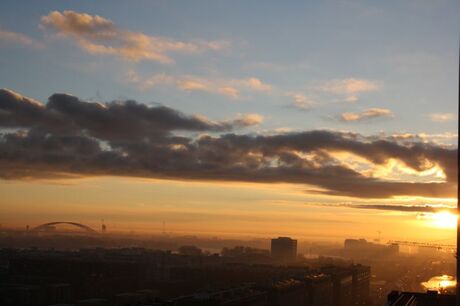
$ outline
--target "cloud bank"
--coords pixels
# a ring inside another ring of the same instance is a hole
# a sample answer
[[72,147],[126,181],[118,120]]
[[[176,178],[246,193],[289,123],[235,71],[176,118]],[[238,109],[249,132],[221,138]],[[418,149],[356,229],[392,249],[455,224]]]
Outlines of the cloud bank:
[[[260,123],[262,118],[257,114],[241,115],[235,119],[224,121],[213,121],[204,117],[186,115],[176,110],[162,106],[153,107],[133,101],[102,103],[87,102],[67,94],[53,94],[45,104],[5,89],[0,91],[0,128],[3,132],[0,138],[0,176],[6,179],[48,178],[76,175],[82,176],[113,175],[167,179],[276,183],[281,182],[305,185],[306,190],[322,194],[369,198],[385,198],[398,196],[454,197],[456,193],[457,150],[430,143],[406,143],[375,137],[365,137],[358,134],[318,130],[265,136],[261,135],[235,134],[233,130]],[[446,176],[443,182],[427,182],[384,180],[349,167],[332,155],[336,152],[347,152],[376,165],[384,165],[390,160],[397,160],[412,170],[419,171],[439,167]]]

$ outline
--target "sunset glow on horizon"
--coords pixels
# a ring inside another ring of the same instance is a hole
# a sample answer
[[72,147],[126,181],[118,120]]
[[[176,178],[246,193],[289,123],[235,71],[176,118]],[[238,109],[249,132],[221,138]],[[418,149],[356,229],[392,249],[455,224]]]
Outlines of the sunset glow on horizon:
[[392,240],[455,242],[457,218],[457,74],[459,1],[415,1],[369,3],[356,0],[282,3],[270,1],[263,5],[241,1],[200,1],[196,2],[142,1],[135,5],[122,1],[74,2],[39,1],[28,6],[7,0],[0,11],[0,224],[6,228],[24,229],[53,221],[75,221],[98,229],[103,218],[112,232],[159,234],[166,230],[169,234],[249,238],[254,237],[291,236],[306,240],[342,242],[345,238],[364,238],[382,243]]

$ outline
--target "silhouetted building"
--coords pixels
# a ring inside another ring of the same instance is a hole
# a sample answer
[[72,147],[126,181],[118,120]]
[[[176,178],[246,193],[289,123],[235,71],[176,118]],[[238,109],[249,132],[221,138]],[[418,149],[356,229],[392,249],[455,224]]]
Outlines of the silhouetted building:
[[399,251],[399,245],[395,244],[386,245],[382,244],[378,244],[370,242],[364,239],[346,239],[344,242],[344,256],[352,258],[365,258],[377,256],[389,256],[398,255]]
[[371,275],[370,271],[370,267],[366,266],[358,265],[354,265],[351,267],[352,273],[352,298],[355,306],[364,306],[369,305],[370,283]]
[[272,306],[282,306],[305,305],[307,300],[307,294],[305,283],[301,281],[292,279],[287,279],[275,283],[269,290],[269,298]]
[[297,254],[297,240],[292,239],[288,237],[280,237],[271,240],[271,256],[275,259],[279,260],[283,262],[290,262],[295,261]]
[[333,284],[333,306],[345,306],[354,305],[353,296],[353,273],[351,269],[344,268],[332,266],[330,267],[325,267],[321,268],[321,271],[331,276]]
[[243,285],[219,290],[199,292],[191,295],[174,298],[167,302],[166,305],[177,306],[217,306],[221,305],[232,306],[270,306],[275,304],[270,303],[267,293],[266,291],[256,289],[251,285]]
[[305,277],[304,281],[306,285],[307,296],[306,305],[311,306],[333,306],[333,285],[332,278],[325,274],[313,274]]
[[[47,306],[59,304],[106,306],[132,306],[145,305],[168,306],[189,305],[266,306],[363,306],[369,290],[369,268],[357,265],[343,267],[327,266],[320,271],[303,266],[262,264],[249,264],[230,261],[232,257],[212,256],[193,256],[136,248],[108,249],[97,248],[77,251],[29,250],[6,251],[3,255],[8,258],[8,268],[0,279],[0,306]],[[295,240],[287,239],[294,242],[290,247],[292,259],[295,252]]]
[[87,299],[78,301],[76,304],[78,306],[109,306],[109,303],[107,299],[97,298],[90,298],[92,299]]
[[0,305],[5,306],[13,305],[24,306],[47,305],[69,303],[71,299],[70,284],[0,284]]

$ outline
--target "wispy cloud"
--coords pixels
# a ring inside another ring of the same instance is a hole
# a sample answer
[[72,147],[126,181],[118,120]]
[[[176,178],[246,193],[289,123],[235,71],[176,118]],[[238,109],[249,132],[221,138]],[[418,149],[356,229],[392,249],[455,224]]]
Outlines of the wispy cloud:
[[369,108],[371,109],[367,109],[360,112],[345,112],[340,115],[340,120],[347,122],[365,121],[366,120],[378,118],[390,118],[394,116],[392,111],[388,109],[382,108]]
[[[282,96],[290,97],[292,101],[290,106],[300,110],[308,110],[323,105],[346,102],[355,102],[359,100],[360,94],[367,92],[373,92],[381,89],[380,83],[375,81],[355,78],[347,78],[343,79],[335,79],[323,82],[307,84],[306,88],[294,90],[283,90],[279,88],[277,92]],[[365,116],[372,117],[377,115],[372,113],[378,109],[373,109],[363,114],[345,113],[345,117],[355,121],[364,119]]]
[[0,28],[0,43],[3,42],[22,45],[31,47],[36,48],[44,48],[44,44],[35,39],[28,36],[24,34],[19,33],[10,31],[3,29]]
[[346,207],[358,209],[380,210],[391,211],[411,212],[418,213],[432,213],[448,211],[452,213],[456,214],[456,208],[446,205],[438,204],[440,205],[404,205],[382,204],[317,204],[318,206],[337,207]]
[[288,93],[284,94],[292,99],[292,105],[296,108],[302,110],[309,110],[313,108],[316,104],[316,103],[313,99],[306,95],[300,92],[286,92]]
[[379,90],[381,86],[377,82],[370,80],[351,78],[345,79],[339,79],[328,81],[320,85],[318,88],[324,92],[331,93],[344,96],[344,100],[348,102],[354,102],[359,100],[359,94],[365,92],[371,92]]
[[167,64],[174,63],[171,52],[189,53],[198,53],[210,50],[220,50],[229,47],[229,41],[212,41],[196,40],[192,42],[185,42],[163,37],[153,36],[140,32],[135,32],[123,30],[119,28],[110,20],[100,16],[67,10],[63,12],[54,11],[41,18],[40,28],[53,30],[58,37],[71,39],[83,50],[91,54],[96,54],[111,55],[136,62],[143,60],[155,61]]
[[239,114],[237,118],[231,120],[231,121],[234,125],[241,126],[253,126],[261,124],[263,122],[264,118],[263,116],[259,114],[254,113],[252,114]]
[[268,92],[272,90],[272,86],[262,82],[261,80],[257,78],[252,77],[250,78],[244,79],[242,80],[238,80],[238,84],[239,82],[241,86],[244,86],[253,90],[257,91]]
[[382,131],[379,135],[380,138],[382,138],[404,144],[415,143],[434,143],[446,147],[456,147],[456,144],[458,136],[456,132],[431,133],[415,133],[403,132],[388,134],[388,135]]
[[272,90],[272,86],[261,81],[260,79],[253,77],[238,79],[214,78],[208,78],[191,75],[182,75],[176,76],[165,74],[158,74],[145,78],[144,78],[134,71],[130,71],[127,76],[127,81],[136,84],[142,89],[148,89],[157,86],[165,85],[174,86],[180,90],[192,92],[193,91],[201,91],[225,96],[234,99],[240,99],[242,91],[264,92],[267,93]]
[[429,115],[431,121],[436,122],[440,122],[440,123],[453,121],[456,120],[457,116],[455,114],[451,113],[433,113]]

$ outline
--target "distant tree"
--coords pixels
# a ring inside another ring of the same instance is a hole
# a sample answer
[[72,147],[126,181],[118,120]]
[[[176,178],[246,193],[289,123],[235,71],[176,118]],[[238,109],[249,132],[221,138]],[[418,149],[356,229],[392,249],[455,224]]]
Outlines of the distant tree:
[[199,248],[195,246],[191,245],[185,245],[178,248],[178,250],[179,254],[184,255],[195,256],[199,256],[203,254],[203,251]]

